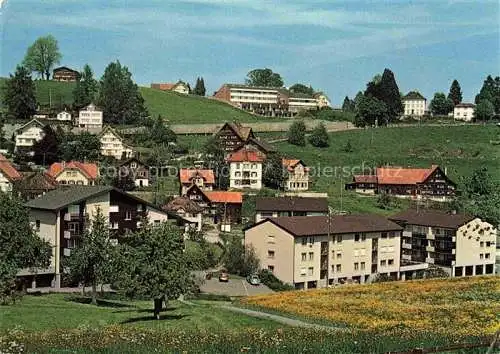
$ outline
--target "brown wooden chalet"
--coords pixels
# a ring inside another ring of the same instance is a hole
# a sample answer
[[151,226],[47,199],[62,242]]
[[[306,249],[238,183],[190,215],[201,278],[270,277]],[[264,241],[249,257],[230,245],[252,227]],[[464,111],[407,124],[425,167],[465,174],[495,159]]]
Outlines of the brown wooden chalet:
[[136,157],[133,157],[119,164],[119,179],[125,179],[130,175],[134,181],[135,185],[138,187],[147,187],[149,184],[150,175],[149,166]]
[[242,196],[242,192],[224,191],[202,191],[197,185],[193,185],[186,191],[186,197],[195,202],[204,209],[203,215],[214,223],[237,224],[241,222]]
[[56,68],[53,71],[53,75],[52,80],[57,81],[74,82],[78,81],[79,77],[80,77],[80,73],[77,71],[64,66]]
[[413,199],[431,199],[437,201],[446,201],[455,196],[457,192],[455,183],[447,177],[445,172],[438,165],[433,165],[429,168],[380,167],[376,169],[376,174],[360,175],[353,176],[353,182],[346,184],[346,189],[352,189],[359,193],[370,194],[376,194],[385,193],[400,197],[405,197]]
[[255,139],[255,136],[251,127],[245,127],[240,124],[235,122],[231,123],[226,122],[221,128],[215,135],[221,147],[227,152],[231,152],[238,149],[246,143],[251,139]]
[[31,199],[36,198],[50,191],[54,190],[58,188],[58,182],[52,177],[46,173],[42,172],[22,172],[22,179],[18,180],[14,185],[14,189],[18,192],[22,199],[27,200]]

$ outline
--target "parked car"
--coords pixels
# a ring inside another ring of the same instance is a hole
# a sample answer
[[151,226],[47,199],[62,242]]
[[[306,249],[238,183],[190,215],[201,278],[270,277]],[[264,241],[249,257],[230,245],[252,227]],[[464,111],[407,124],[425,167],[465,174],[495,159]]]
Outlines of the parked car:
[[248,283],[249,283],[256,286],[260,285],[261,282],[259,276],[255,274],[253,275],[249,275],[247,278]]
[[219,281],[222,282],[228,282],[229,280],[229,275],[226,270],[222,270],[219,275]]

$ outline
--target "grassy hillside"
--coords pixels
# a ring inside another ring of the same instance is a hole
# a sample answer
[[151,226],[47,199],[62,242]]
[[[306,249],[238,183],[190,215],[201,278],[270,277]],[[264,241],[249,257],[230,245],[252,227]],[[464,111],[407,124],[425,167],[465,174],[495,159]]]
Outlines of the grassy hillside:
[[[37,102],[42,105],[49,105],[51,100],[53,106],[61,105],[68,104],[66,105],[72,104],[73,100],[73,91],[76,83],[60,82],[41,80],[37,80],[33,82],[35,82],[36,94]],[[0,78],[0,90],[3,96],[3,89],[5,85],[6,78]]]
[[[313,147],[309,144],[305,147],[298,147],[285,142],[274,144],[285,156],[303,159],[312,169],[314,190],[328,193],[331,197],[331,205],[337,209],[341,208],[341,192],[342,194],[342,209],[354,212],[368,212],[391,213],[396,210],[382,210],[376,207],[376,198],[360,196],[353,192],[343,190],[345,183],[351,181],[351,175],[360,173],[362,168],[369,168],[386,164],[405,166],[427,167],[435,163],[446,169],[450,178],[460,185],[461,177],[469,175],[476,168],[486,166],[497,181],[500,181],[500,150],[498,146],[491,144],[489,140],[498,140],[500,129],[492,124],[488,126],[459,126],[441,127],[431,126],[396,128],[382,128],[370,130],[359,130],[339,132],[330,134],[330,147],[323,149]],[[350,153],[345,150],[348,141],[353,149]],[[404,208],[406,204],[403,200],[400,207]]]

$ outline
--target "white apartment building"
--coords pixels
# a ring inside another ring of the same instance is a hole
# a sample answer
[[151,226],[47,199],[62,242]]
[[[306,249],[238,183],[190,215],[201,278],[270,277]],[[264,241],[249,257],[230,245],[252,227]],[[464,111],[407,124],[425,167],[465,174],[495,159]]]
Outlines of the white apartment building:
[[436,210],[408,210],[389,218],[404,227],[402,238],[402,261],[423,262],[436,265],[444,269],[451,277],[491,274],[495,273],[496,242],[498,231],[494,226],[476,217],[464,214],[452,214]]
[[263,155],[257,151],[243,147],[235,152],[230,154],[227,160],[230,165],[230,188],[237,189],[251,189],[260,190],[262,187],[262,166],[264,159]]
[[34,144],[42,139],[44,135],[43,130],[44,124],[35,119],[33,119],[27,123],[16,130],[15,143],[15,152],[24,151],[31,151]]
[[288,97],[288,110],[292,113],[297,113],[300,111],[315,109],[317,109],[319,106],[317,99],[306,95],[293,94]]
[[103,112],[97,107],[91,103],[86,107],[79,111],[79,115],[77,121],[76,119],[75,124],[77,127],[91,129],[102,128],[103,124]]
[[426,110],[426,99],[417,91],[411,91],[401,99],[404,107],[404,111],[403,115],[409,117],[421,117],[425,114]]
[[453,118],[456,120],[462,120],[468,122],[472,121],[474,117],[475,109],[475,105],[471,103],[459,103],[454,107],[453,114]]
[[393,279],[399,279],[400,259],[400,239],[402,227],[380,215],[365,215],[321,216],[300,216],[266,219],[245,230],[245,245],[254,247],[262,268],[270,271],[283,282],[293,285],[298,289],[317,288],[327,287],[335,284],[353,282],[363,283],[372,281],[376,274],[384,274]]
[[132,157],[133,153],[133,149],[125,143],[123,138],[113,129],[109,126],[106,126],[103,130],[100,135],[101,149],[101,155],[105,156],[109,156],[113,157],[118,160],[123,159],[128,159]]
[[58,113],[56,117],[56,120],[61,121],[71,121],[72,119],[72,114],[66,111],[62,111]]

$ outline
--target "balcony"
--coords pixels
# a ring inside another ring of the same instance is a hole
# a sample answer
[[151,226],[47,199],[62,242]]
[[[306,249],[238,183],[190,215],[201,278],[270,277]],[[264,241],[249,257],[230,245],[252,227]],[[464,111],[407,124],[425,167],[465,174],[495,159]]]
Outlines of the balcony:
[[404,260],[411,260],[411,255],[406,255],[404,254],[400,257]]
[[77,213],[65,213],[64,216],[64,220],[67,221],[78,220],[87,219],[88,217],[88,215],[85,211],[83,214]]
[[408,231],[403,231],[402,236],[405,237],[412,237],[412,232]]
[[119,211],[119,206],[117,205],[111,205],[109,208],[109,212],[112,213],[120,212]]
[[402,243],[402,248],[405,249],[410,249],[410,250],[412,249],[412,245],[408,243]]
[[428,252],[433,252],[435,251],[435,247],[433,246],[428,246],[430,245],[426,246],[425,250]]
[[426,263],[429,263],[434,264],[435,262],[434,258],[427,257],[425,260]]

